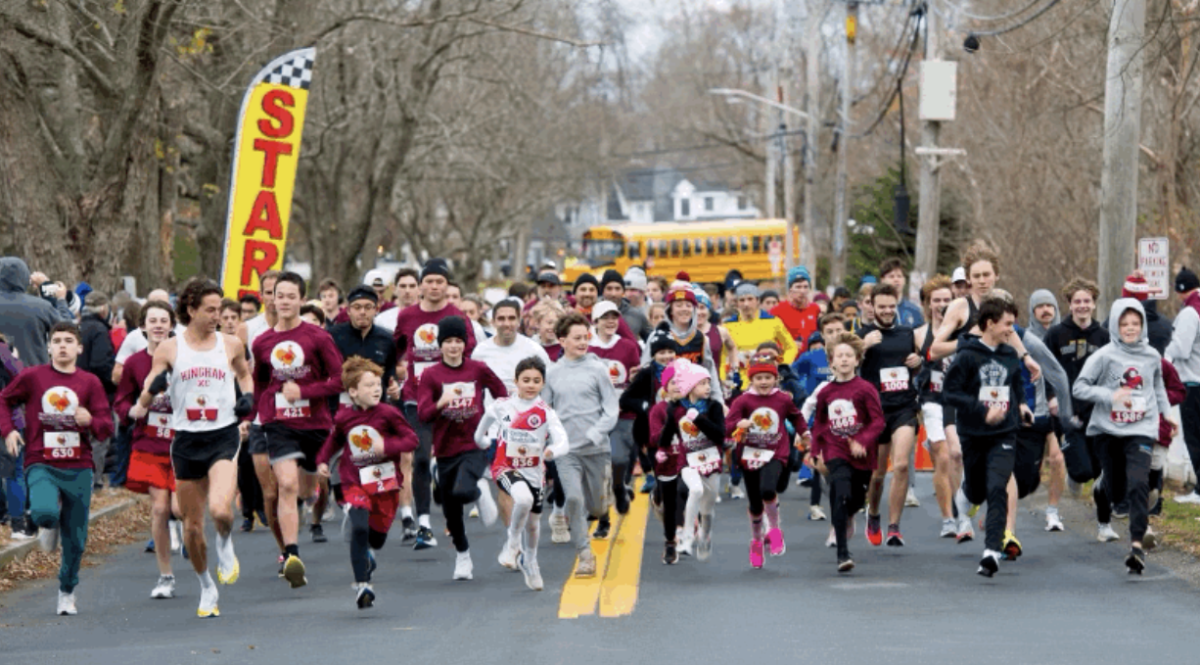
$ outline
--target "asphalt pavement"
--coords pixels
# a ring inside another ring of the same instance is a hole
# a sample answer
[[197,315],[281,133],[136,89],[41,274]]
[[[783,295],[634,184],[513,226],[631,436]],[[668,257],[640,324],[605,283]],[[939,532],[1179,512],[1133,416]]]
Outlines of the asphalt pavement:
[[[858,566],[849,576],[836,573],[834,550],[823,547],[829,523],[805,521],[808,491],[794,486],[784,495],[782,511],[788,549],[783,557],[767,558],[765,569],[751,570],[747,560],[748,526],[745,500],[718,504],[711,561],[685,559],[675,566],[661,565],[662,527],[652,514],[646,520],[640,570],[636,568],[637,519],[625,522],[611,544],[613,573],[635,581],[621,589],[629,614],[604,617],[608,589],[601,594],[600,610],[572,619],[560,618],[565,602],[580,589],[563,592],[574,562],[568,545],[552,545],[544,522],[540,556],[546,591],[529,592],[519,576],[495,563],[502,531],[468,520],[475,570],[473,582],[452,582],[454,554],[448,538],[439,537],[439,547],[419,553],[399,545],[399,530],[378,556],[376,608],[361,612],[355,607],[347,545],[341,541],[337,523],[327,525],[330,543],[315,545],[303,534],[300,551],[308,569],[309,586],[293,591],[277,575],[273,540],[265,529],[234,537],[242,574],[236,586],[221,586],[220,619],[201,620],[194,616],[200,588],[188,562],[176,556],[177,598],[153,601],[148,597],[157,577],[153,557],[134,544],[81,573],[77,617],[54,616],[56,582],[40,582],[0,597],[0,663],[118,663],[124,665],[190,663],[459,663],[492,662],[565,663],[792,663],[1116,663],[1143,660],[1188,663],[1200,660],[1196,624],[1200,599],[1196,589],[1151,559],[1144,577],[1127,576],[1122,563],[1128,547],[1126,522],[1114,524],[1124,541],[1098,544],[1092,523],[1070,523],[1067,533],[1044,533],[1040,509],[1044,493],[1023,502],[1017,528],[1027,553],[990,580],[975,575],[982,540],[962,545],[937,537],[939,523],[928,474],[918,476],[920,507],[907,509],[902,527],[908,544],[904,548],[870,547],[862,536],[863,517],[851,549]],[[442,534],[441,517],[434,515],[435,533]]]

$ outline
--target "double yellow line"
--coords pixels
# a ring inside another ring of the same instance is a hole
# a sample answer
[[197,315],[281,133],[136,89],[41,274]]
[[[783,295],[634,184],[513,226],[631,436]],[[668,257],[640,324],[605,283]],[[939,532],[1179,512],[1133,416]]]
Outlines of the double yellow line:
[[570,619],[597,614],[597,606],[601,617],[617,617],[631,614],[637,601],[640,573],[649,508],[648,495],[636,494],[629,511],[623,518],[610,508],[610,518],[615,527],[606,540],[591,540],[591,547],[597,559],[597,574],[590,578],[576,578],[573,573],[564,586],[560,602],[559,618]]

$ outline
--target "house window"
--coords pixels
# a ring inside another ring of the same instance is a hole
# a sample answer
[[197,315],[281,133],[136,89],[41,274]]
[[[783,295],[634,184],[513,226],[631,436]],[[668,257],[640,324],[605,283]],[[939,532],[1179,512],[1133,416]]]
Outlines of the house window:
[[690,206],[690,199],[686,198],[681,199],[681,217],[691,217]]
[[747,197],[743,195],[739,195],[737,198],[737,205],[739,210],[746,210],[748,206],[748,202]]
[[704,197],[704,205],[705,211],[710,212],[714,210],[714,197]]

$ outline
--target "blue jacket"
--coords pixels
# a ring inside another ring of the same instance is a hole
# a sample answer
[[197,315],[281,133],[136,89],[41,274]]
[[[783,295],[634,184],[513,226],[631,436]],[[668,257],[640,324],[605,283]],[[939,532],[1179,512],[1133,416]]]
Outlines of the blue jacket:
[[792,370],[810,396],[819,385],[829,379],[831,372],[828,365],[828,359],[825,348],[804,352],[791,365]]
[[897,314],[900,325],[909,326],[915,328],[924,324],[923,316],[921,308],[910,301],[902,299],[898,304],[897,309]]

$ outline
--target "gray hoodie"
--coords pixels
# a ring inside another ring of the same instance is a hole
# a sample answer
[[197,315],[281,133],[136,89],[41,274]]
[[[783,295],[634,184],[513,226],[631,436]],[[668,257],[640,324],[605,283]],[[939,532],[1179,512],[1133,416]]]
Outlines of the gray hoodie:
[[545,401],[557,412],[567,433],[571,452],[578,455],[611,454],[609,433],[616,427],[619,411],[618,399],[608,374],[607,365],[591,352],[578,359],[569,361],[565,356],[550,366],[542,396]]
[[1070,383],[1067,374],[1044,343],[1028,328],[1022,339],[1028,353],[1041,368],[1042,374],[1035,383],[1035,404],[1034,413],[1035,417],[1044,417],[1050,415],[1046,389],[1047,381],[1053,389],[1058,399],[1060,421],[1066,429],[1074,429],[1071,423],[1073,417],[1072,400],[1067,398],[1070,391]]
[[38,296],[28,294],[31,273],[27,265],[21,258],[3,256],[0,260],[0,331],[18,352],[20,358],[27,367],[47,364],[49,360],[48,349],[49,330],[58,321],[72,321],[73,317],[65,302],[55,299],[54,304]]
[[[1161,356],[1148,342],[1145,312],[1140,302],[1132,298],[1121,298],[1112,304],[1109,319],[1109,330],[1112,336],[1111,342],[1098,350],[1086,361],[1075,383],[1073,392],[1075,397],[1095,404],[1086,432],[1090,436],[1105,434],[1121,437],[1143,437],[1157,441],[1159,430],[1159,414],[1169,413],[1170,408],[1163,381]],[[1135,344],[1125,344],[1119,337],[1119,318],[1129,310],[1135,311],[1143,320],[1140,339]],[[1124,386],[1132,389],[1131,399],[1121,404],[1113,404],[1112,397],[1115,391]]]
[[[1049,328],[1061,321],[1061,313],[1055,296],[1051,291],[1044,289],[1039,289],[1030,296],[1029,307],[1029,321],[1028,330],[1034,334],[1038,339],[1043,339],[1046,332]],[[1055,315],[1049,326],[1043,327],[1034,316],[1034,312],[1037,307],[1046,304],[1054,305],[1055,309]]]

